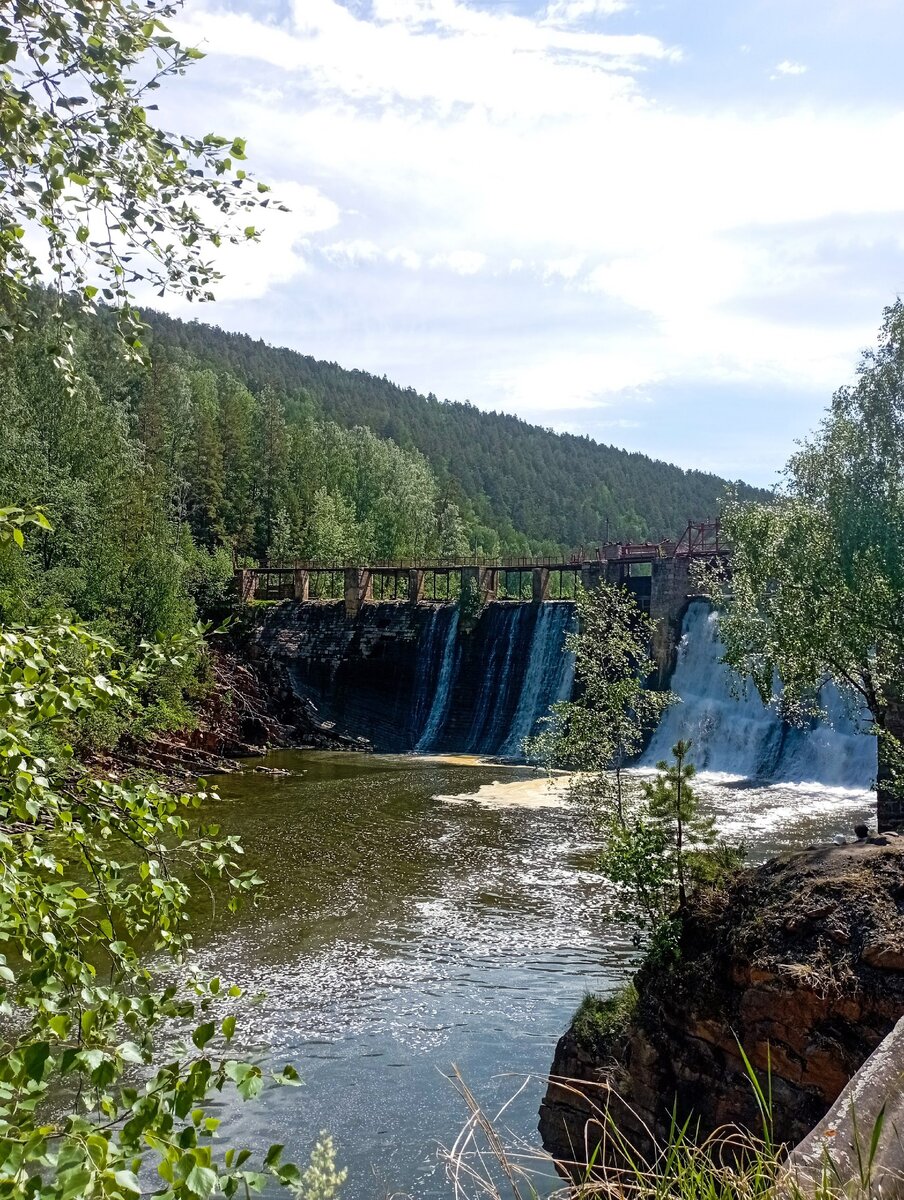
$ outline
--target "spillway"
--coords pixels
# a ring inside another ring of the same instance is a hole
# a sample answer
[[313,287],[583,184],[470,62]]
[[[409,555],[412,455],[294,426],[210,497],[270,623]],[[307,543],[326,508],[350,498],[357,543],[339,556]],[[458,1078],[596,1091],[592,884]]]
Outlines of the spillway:
[[573,657],[565,651],[565,638],[576,622],[575,606],[564,601],[539,604],[487,604],[473,630],[456,639],[456,648],[447,647],[448,670],[437,689],[432,706],[443,713],[442,719],[432,724],[416,746],[419,751],[461,752],[519,758],[523,741],[538,730],[539,723],[554,702],[570,696],[574,677]]
[[862,789],[872,786],[876,770],[876,738],[864,731],[865,723],[832,683],[824,686],[820,699],[827,716],[812,722],[809,728],[796,728],[783,721],[772,706],[765,706],[752,686],[740,697],[732,685],[737,682],[728,667],[720,661],[724,650],[719,634],[718,616],[705,601],[693,601],[686,611],[671,688],[682,700],[667,710],[638,764],[648,768],[669,757],[670,749],[680,737],[693,740],[691,757],[699,771],[774,783],[816,783],[831,787]]
[[570,696],[574,677],[573,657],[565,652],[565,635],[577,625],[575,605],[565,600],[533,604],[500,601],[487,603],[474,618],[464,619],[455,603],[410,605],[390,602],[364,604],[354,619],[347,619],[343,603],[307,602],[282,604],[262,614],[255,648],[272,666],[275,686],[281,683],[323,723],[350,737],[367,739],[376,750],[388,752],[463,753],[520,758],[523,739],[533,734],[552,703]]

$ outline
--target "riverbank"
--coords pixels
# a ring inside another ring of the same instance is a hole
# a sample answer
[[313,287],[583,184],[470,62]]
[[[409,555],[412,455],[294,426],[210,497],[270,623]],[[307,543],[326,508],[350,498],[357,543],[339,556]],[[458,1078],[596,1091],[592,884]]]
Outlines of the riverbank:
[[889,834],[849,844],[786,853],[742,874],[726,890],[700,892],[685,915],[677,963],[645,963],[635,978],[636,999],[619,1016],[611,1005],[590,1003],[558,1043],[539,1124],[545,1148],[563,1162],[573,1162],[578,1148],[593,1149],[601,1134],[601,1112],[609,1111],[621,1132],[642,1152],[649,1152],[653,1139],[665,1139],[674,1113],[680,1122],[691,1117],[702,1138],[728,1124],[759,1132],[762,1119],[744,1061],[745,1053],[765,1084],[770,1078],[774,1140],[794,1146],[821,1119],[851,1077],[904,1013],[904,838]]
[[246,760],[280,749],[370,751],[368,740],[347,736],[320,718],[312,703],[294,693],[288,673],[278,664],[259,655],[247,634],[240,629],[207,642],[207,685],[192,704],[195,719],[192,727],[138,738],[126,734],[112,752],[93,754],[87,758],[88,768],[100,770],[112,778],[145,771],[170,787],[179,788],[200,777],[226,775],[246,769]]

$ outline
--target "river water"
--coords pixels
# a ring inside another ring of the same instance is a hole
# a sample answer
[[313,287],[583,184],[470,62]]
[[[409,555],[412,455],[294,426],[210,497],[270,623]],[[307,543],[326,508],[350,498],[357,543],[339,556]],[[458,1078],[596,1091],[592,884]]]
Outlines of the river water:
[[[586,990],[611,992],[635,958],[627,933],[610,920],[606,888],[596,871],[592,828],[541,776],[525,767],[503,767],[462,760],[283,752],[264,761],[291,774],[276,776],[248,772],[222,780],[218,820],[242,837],[248,858],[267,880],[267,900],[234,918],[200,912],[195,943],[200,967],[264,996],[241,1017],[248,1049],[260,1051],[275,1067],[295,1063],[306,1086],[271,1090],[253,1104],[223,1110],[226,1137],[248,1145],[286,1144],[288,1154],[303,1159],[320,1130],[333,1132],[341,1164],[349,1168],[345,1200],[401,1195],[424,1199],[450,1195],[437,1147],[451,1144],[468,1113],[447,1076],[455,1063],[480,1100],[493,1110],[529,1081],[502,1119],[512,1137],[536,1146],[537,1110],[556,1041]],[[811,786],[753,787],[713,780],[700,785],[726,836],[748,839],[754,861],[783,848],[827,840],[869,815],[870,794]]]

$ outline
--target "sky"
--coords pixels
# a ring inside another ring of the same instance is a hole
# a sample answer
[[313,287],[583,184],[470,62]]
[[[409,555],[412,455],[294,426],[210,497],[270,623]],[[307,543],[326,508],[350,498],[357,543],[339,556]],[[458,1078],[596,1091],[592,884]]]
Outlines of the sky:
[[837,386],[853,381],[860,352],[874,341],[883,310],[904,287],[904,0],[213,0],[188,0],[173,30],[207,56],[161,94],[160,121],[181,131],[244,136],[250,167],[292,211],[260,214],[261,243],[223,250],[217,304],[197,309],[172,302],[169,309],[430,392],[733,478],[770,485],[797,441],[815,426]]

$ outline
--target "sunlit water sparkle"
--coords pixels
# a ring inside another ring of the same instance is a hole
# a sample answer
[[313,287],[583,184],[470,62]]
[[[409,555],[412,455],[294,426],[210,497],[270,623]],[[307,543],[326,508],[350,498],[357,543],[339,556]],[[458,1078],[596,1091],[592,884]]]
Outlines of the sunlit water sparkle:
[[[272,755],[265,762],[294,772],[280,778],[248,772],[222,781],[221,823],[242,836],[249,860],[267,879],[268,899],[230,922],[201,911],[196,941],[199,966],[265,996],[242,1015],[247,1046],[261,1047],[274,1068],[292,1061],[304,1078],[304,1088],[271,1090],[255,1105],[223,1105],[224,1136],[251,1145],[285,1142],[287,1153],[302,1159],[322,1128],[334,1133],[341,1162],[349,1168],[346,1200],[404,1194],[423,1200],[449,1194],[436,1148],[451,1144],[467,1114],[447,1077],[454,1062],[480,1098],[492,1107],[510,1097],[528,1075],[533,1078],[504,1117],[514,1135],[536,1141],[537,1108],[555,1044],[585,991],[612,991],[635,960],[629,935],[611,921],[608,891],[596,870],[593,831],[556,788],[530,769],[419,757],[373,757],[297,752]],[[699,786],[725,837],[747,839],[754,861],[783,848],[829,840],[869,814],[871,794],[809,786],[755,786],[703,776]]]

